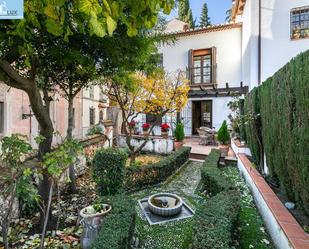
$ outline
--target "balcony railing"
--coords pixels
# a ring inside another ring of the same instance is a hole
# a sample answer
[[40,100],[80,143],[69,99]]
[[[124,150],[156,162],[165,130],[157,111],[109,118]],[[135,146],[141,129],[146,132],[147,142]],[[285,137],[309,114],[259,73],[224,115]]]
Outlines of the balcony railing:
[[191,67],[190,69],[188,66],[186,70],[187,78],[189,81],[190,86],[201,86],[199,85],[207,86],[211,86],[216,85],[217,81],[217,66],[216,64],[214,65],[203,67],[203,70],[201,70],[201,67]]

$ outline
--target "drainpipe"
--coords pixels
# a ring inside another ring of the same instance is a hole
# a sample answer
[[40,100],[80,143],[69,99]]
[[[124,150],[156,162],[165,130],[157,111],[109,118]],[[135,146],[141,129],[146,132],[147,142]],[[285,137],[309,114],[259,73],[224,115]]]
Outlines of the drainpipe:
[[261,1],[263,0],[259,0],[259,8],[258,6],[259,12],[259,18],[258,16],[259,20],[258,19],[259,23],[259,28],[258,26],[259,31],[258,36],[258,85],[262,84],[261,83],[261,41],[262,43],[261,38]]

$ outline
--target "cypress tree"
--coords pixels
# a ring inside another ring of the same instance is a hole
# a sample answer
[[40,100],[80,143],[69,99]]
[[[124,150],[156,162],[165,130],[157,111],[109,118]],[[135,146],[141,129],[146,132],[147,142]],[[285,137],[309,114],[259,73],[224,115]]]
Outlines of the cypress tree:
[[211,25],[210,18],[208,15],[208,10],[207,3],[204,3],[202,9],[200,20],[200,27],[206,27]]
[[178,11],[178,19],[185,22],[187,21],[189,10],[190,9],[189,4],[189,0],[179,0]]
[[193,19],[193,16],[192,11],[190,8],[188,14],[187,18],[187,22],[189,26],[189,27],[194,29],[195,27],[195,23]]
[[190,7],[189,0],[179,0],[178,11],[178,19],[184,22],[188,23],[190,29],[195,27],[195,21],[193,20],[193,16],[192,11]]

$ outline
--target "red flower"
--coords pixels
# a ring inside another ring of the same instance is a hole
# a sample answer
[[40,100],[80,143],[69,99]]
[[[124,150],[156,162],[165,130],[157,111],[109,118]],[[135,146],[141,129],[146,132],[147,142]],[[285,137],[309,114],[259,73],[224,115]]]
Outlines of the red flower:
[[134,126],[135,128],[136,122],[134,120],[130,122],[129,123],[129,127],[133,128]]
[[167,132],[169,130],[170,126],[166,123],[160,125],[161,128],[161,132]]
[[150,128],[150,124],[146,123],[145,122],[142,126],[143,130],[146,131]]

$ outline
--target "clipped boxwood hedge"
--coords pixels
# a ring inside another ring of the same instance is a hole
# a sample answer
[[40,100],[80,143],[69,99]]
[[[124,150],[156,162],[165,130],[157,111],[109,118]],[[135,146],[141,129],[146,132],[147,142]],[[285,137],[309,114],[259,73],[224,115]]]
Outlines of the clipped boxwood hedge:
[[[246,102],[245,115],[251,112],[259,113],[262,121],[253,127],[250,123],[246,130],[250,148],[256,161],[261,161],[261,157],[258,156],[258,151],[265,152],[268,167],[269,167],[271,176],[279,182],[281,190],[285,193],[290,200],[295,201],[303,207],[307,214],[309,213],[309,128],[309,49],[293,59],[260,86],[254,89],[248,96],[245,101]],[[262,137],[262,145],[254,138],[254,134],[260,134]],[[256,102],[253,106],[252,102]]]
[[203,166],[201,172],[201,179],[203,186],[204,190],[205,188],[209,194],[213,196],[222,191],[225,190],[232,188],[230,181],[226,179],[227,178],[223,176],[221,171],[218,167],[218,162],[220,158],[220,150],[212,149],[210,153],[207,157],[203,164]]
[[188,161],[191,149],[191,147],[182,147],[182,148],[170,154],[158,162],[153,164],[151,164],[141,167],[136,166],[128,167],[126,171],[126,175],[125,184],[126,189],[131,190],[137,189],[158,183],[165,180],[176,170],[181,167],[184,163]]
[[240,200],[239,193],[235,190],[230,190],[224,191],[211,198],[206,202],[198,207],[194,217],[192,249],[227,249],[232,248],[233,234],[237,220],[240,207]]
[[192,237],[192,249],[226,249],[233,248],[232,245],[234,235],[233,234],[237,221],[240,208],[240,194],[233,186],[229,179],[225,176],[220,168],[218,168],[218,162],[220,158],[220,150],[213,149],[207,157],[202,167],[201,174],[202,175],[201,180],[203,187],[212,197],[206,202],[200,205],[197,210],[194,217],[194,223]]
[[123,185],[125,174],[125,166],[128,155],[124,150],[120,149],[110,148],[106,148],[108,149],[103,149],[97,150],[92,163],[92,170],[93,180],[95,181],[98,192],[100,196],[111,195],[119,194],[123,189]]
[[134,201],[123,195],[119,195],[109,198],[104,198],[102,201],[113,206],[110,214],[108,214],[101,225],[97,238],[90,248],[94,249],[127,249],[131,248],[132,240],[134,232],[135,226],[136,214],[135,205]]

